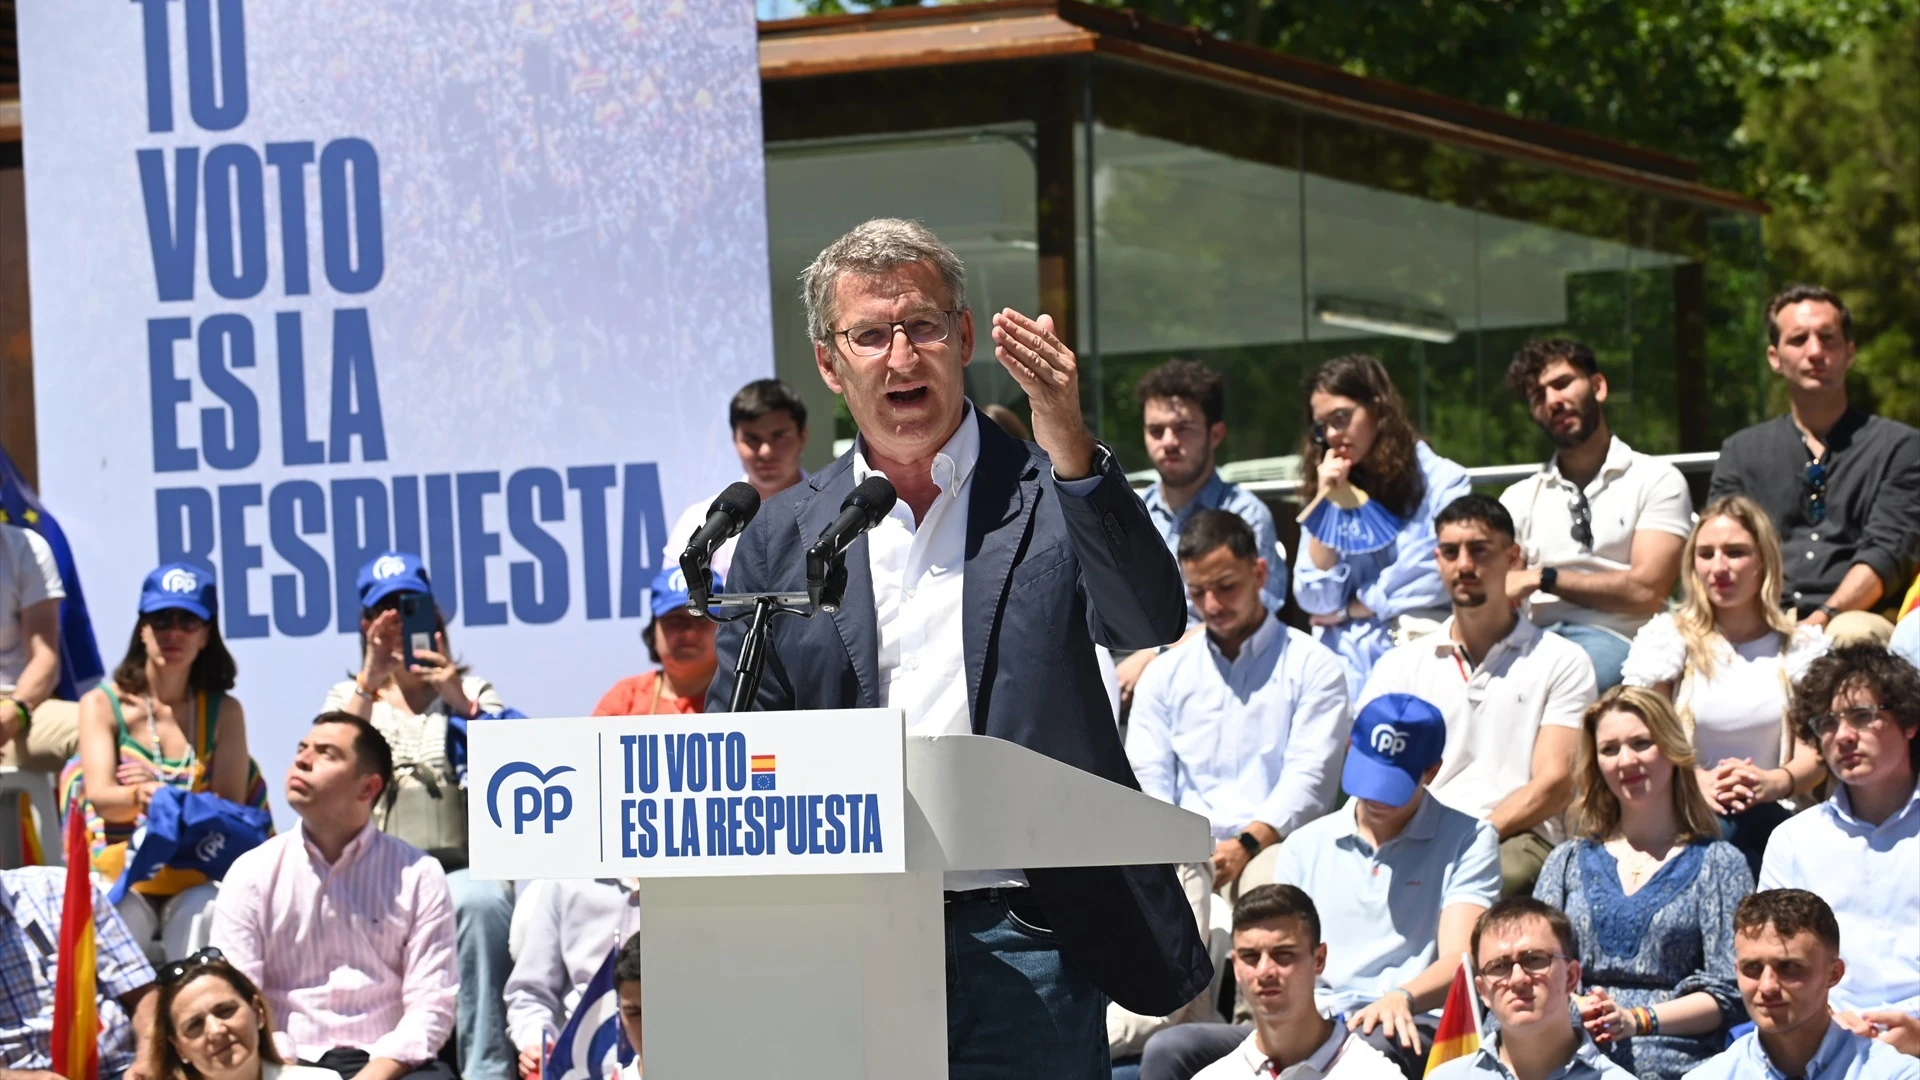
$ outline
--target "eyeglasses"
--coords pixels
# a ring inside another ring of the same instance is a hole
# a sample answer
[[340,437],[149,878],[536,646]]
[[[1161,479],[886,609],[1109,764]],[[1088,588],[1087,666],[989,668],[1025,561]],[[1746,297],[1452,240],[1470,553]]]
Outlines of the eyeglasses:
[[1594,539],[1590,502],[1583,491],[1577,491],[1568,504],[1572,520],[1571,535],[1583,548],[1590,551],[1593,547]]
[[190,612],[179,609],[165,609],[146,615],[146,621],[148,625],[159,631],[181,630],[194,631],[206,627],[206,621]]
[[844,337],[850,353],[867,357],[885,355],[891,348],[896,331],[904,332],[914,346],[927,346],[945,341],[950,334],[956,310],[940,310],[914,314],[900,321],[863,323],[830,332],[830,336]]
[[1843,723],[1856,732],[1865,732],[1878,722],[1882,715],[1890,711],[1882,707],[1859,706],[1818,715],[1810,718],[1809,725],[1819,738],[1824,739],[1834,737]]
[[1556,960],[1571,959],[1564,954],[1534,950],[1530,950],[1510,957],[1499,957],[1479,965],[1478,975],[1496,983],[1509,981],[1513,968],[1517,965],[1526,976],[1536,976],[1546,973]]
[[160,967],[157,972],[157,982],[163,986],[172,984],[184,978],[190,971],[214,962],[224,962],[225,958],[223,952],[218,948],[209,946],[194,953],[185,958],[169,962]]
[[1827,469],[1823,462],[1816,460],[1809,460],[1805,466],[1804,479],[1809,489],[1804,498],[1804,515],[1810,525],[1818,525],[1822,523],[1827,513],[1826,501]]
[[1356,412],[1355,407],[1346,407],[1334,411],[1322,420],[1314,421],[1311,425],[1311,435],[1314,441],[1323,446],[1327,445],[1327,432],[1342,432],[1348,428]]

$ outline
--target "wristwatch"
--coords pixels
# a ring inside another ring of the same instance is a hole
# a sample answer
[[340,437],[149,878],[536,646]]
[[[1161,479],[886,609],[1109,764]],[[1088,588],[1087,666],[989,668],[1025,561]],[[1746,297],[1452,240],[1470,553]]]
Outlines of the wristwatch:
[[1826,615],[1829,622],[1843,613],[1829,603],[1823,603],[1818,607],[1818,611]]
[[1261,841],[1249,831],[1243,831],[1238,835],[1237,840],[1250,856],[1259,854],[1262,849]]
[[1543,567],[1540,572],[1539,592],[1554,593],[1557,585],[1558,573],[1557,567]]

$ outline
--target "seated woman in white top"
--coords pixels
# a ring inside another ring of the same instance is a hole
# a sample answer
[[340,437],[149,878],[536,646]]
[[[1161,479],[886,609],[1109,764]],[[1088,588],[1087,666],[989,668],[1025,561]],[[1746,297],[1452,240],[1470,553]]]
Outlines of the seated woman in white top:
[[1784,577],[1778,534],[1764,510],[1745,496],[1729,496],[1713,501],[1701,514],[1683,554],[1682,603],[1676,612],[1654,616],[1637,634],[1622,672],[1625,685],[1650,687],[1668,696],[1691,735],[1699,767],[1699,782],[1725,823],[1726,838],[1745,854],[1755,874],[1771,830],[1790,815],[1780,801],[1814,789],[1826,776],[1817,750],[1795,736],[1785,717],[1792,684],[1828,646],[1820,628],[1798,624],[1779,604]]
[[206,948],[186,958],[162,965],[158,973],[159,992],[152,1035],[142,1071],[148,1080],[342,1080],[335,1070],[287,1063],[271,1040],[272,1020],[262,994],[246,976],[225,961],[218,949]]

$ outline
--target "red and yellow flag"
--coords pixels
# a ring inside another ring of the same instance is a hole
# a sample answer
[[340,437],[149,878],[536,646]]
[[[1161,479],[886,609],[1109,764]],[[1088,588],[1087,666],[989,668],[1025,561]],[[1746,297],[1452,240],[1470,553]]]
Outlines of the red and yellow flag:
[[90,853],[84,816],[77,811],[68,813],[65,832],[66,880],[58,942],[54,1024],[52,1034],[52,1071],[71,1080],[99,1080],[98,1034],[100,1029],[96,992],[96,947]]
[[1472,1054],[1479,1048],[1479,1015],[1466,959],[1464,955],[1446,996],[1442,1017],[1433,1038],[1423,1076],[1431,1075],[1442,1063]]
[[42,844],[34,807],[30,795],[24,791],[17,793],[17,813],[20,834],[19,840],[23,866],[46,865],[46,855]]

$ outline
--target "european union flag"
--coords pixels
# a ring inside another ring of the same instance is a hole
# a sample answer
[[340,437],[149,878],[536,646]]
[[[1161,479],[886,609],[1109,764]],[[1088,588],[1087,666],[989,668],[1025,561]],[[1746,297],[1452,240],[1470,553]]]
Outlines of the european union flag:
[[758,791],[775,791],[775,776],[771,773],[760,773],[752,776],[752,789]]
[[47,512],[9,457],[0,449],[0,521],[39,533],[52,550],[66,596],[60,611],[61,669],[54,696],[64,700],[77,700],[82,686],[90,686],[104,674],[78,573],[68,542],[57,522]]

